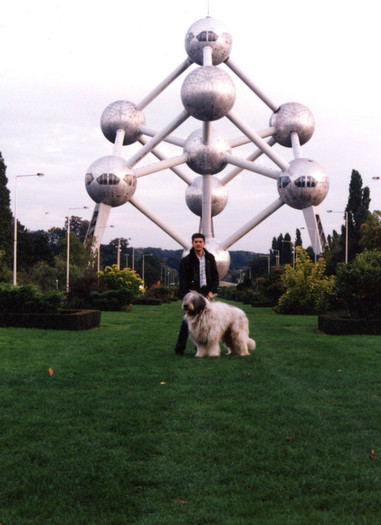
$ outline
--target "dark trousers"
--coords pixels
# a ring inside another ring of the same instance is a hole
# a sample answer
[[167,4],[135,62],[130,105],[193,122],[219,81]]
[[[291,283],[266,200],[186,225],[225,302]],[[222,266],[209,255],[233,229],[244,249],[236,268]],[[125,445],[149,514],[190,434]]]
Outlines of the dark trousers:
[[183,353],[185,349],[186,346],[189,333],[187,322],[183,318],[178,335],[177,344],[176,342],[175,351],[177,353]]

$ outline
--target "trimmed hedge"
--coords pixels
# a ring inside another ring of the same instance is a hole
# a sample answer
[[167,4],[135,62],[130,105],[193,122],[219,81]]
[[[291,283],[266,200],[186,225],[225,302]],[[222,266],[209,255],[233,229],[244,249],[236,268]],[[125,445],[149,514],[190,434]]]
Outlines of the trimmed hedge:
[[101,314],[101,310],[80,310],[60,309],[57,314],[23,313],[0,313],[0,327],[18,327],[63,330],[84,330],[94,328],[100,326]]
[[318,329],[327,334],[332,335],[381,335],[381,319],[357,319],[342,317],[338,315],[324,314],[318,316]]

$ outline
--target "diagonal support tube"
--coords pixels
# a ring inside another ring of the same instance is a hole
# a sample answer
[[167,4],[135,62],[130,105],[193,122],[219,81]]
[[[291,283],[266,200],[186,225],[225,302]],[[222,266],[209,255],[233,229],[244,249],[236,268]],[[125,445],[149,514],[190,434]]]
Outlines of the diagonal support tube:
[[236,126],[260,148],[263,152],[266,155],[276,164],[283,170],[287,169],[290,165],[268,145],[262,138],[258,133],[253,130],[248,126],[238,117],[231,112],[226,117]]
[[142,213],[159,227],[179,244],[185,249],[188,249],[189,245],[189,241],[188,241],[176,232],[168,225],[163,221],[153,212],[146,207],[137,199],[134,196],[129,202]]
[[278,199],[260,213],[236,232],[225,240],[222,244],[223,249],[227,249],[240,239],[259,224],[273,213],[279,209],[284,203],[279,197]]
[[137,105],[137,109],[142,110],[151,102],[162,92],[179,76],[193,63],[187,58],[184,62],[183,62],[172,72],[155,88]]
[[230,57],[224,62],[246,85],[274,112],[279,109],[279,105],[270,99],[260,88],[255,85],[239,67],[239,66],[232,61]]
[[175,129],[179,126],[189,118],[189,113],[184,110],[171,122],[161,130],[153,137],[137,152],[127,161],[127,165],[131,168],[140,161],[143,157],[149,153],[168,135]]

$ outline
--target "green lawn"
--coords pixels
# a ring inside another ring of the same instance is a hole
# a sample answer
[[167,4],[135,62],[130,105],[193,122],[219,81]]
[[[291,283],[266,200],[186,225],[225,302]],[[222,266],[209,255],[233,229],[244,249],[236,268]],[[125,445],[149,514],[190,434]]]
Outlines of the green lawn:
[[381,458],[380,368],[381,338],[376,336],[328,336],[318,333],[316,316],[276,316],[269,310],[240,305],[247,311],[257,348],[249,358],[222,356],[218,359],[195,359],[191,342],[184,357],[175,356],[173,349],[181,318],[180,302],[159,306],[135,306],[131,313],[102,313],[102,328],[83,332],[71,332],[8,328],[0,328],[0,453],[0,523],[4,525],[181,524],[197,525],[296,524],[381,524],[380,462]]

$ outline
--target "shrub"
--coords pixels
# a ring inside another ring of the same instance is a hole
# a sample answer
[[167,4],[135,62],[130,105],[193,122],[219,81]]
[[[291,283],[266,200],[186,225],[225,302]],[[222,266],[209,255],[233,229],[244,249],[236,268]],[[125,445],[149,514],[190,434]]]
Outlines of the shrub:
[[16,286],[8,284],[0,285],[0,311],[10,313],[55,313],[61,307],[64,300],[64,296],[62,293],[55,291],[51,291],[43,293],[36,287],[32,285],[28,285]]
[[104,271],[97,274],[89,274],[73,281],[70,292],[67,297],[66,305],[70,308],[92,308],[111,311],[118,311],[125,310],[131,305],[135,298],[141,294],[139,288],[142,282],[139,276],[133,271],[129,269],[120,270],[117,265],[106,267]]
[[146,293],[145,291],[144,297],[148,299],[149,298],[156,299],[163,303],[168,303],[174,299],[176,290],[172,287],[167,286],[163,285],[153,285]]
[[285,266],[285,273],[281,278],[286,290],[284,294],[280,297],[275,309],[276,313],[289,314],[319,314],[325,312],[331,305],[335,295],[334,278],[324,275],[325,269],[325,262],[322,257],[315,263],[313,263],[304,248],[297,247],[298,253],[295,265],[295,269],[288,265]]
[[120,269],[117,265],[107,266],[104,271],[98,273],[100,281],[106,289],[111,290],[117,290],[126,289],[134,291],[137,296],[140,292],[140,289],[143,284],[143,281],[135,271],[128,268]]
[[337,267],[336,282],[336,290],[338,298],[349,316],[357,318],[381,318],[381,252],[377,250],[365,251],[358,254],[352,262],[346,264],[341,262]]
[[107,290],[103,292],[92,292],[89,299],[89,308],[93,308],[106,311],[119,311],[126,310],[130,306],[133,301],[135,294],[133,290],[126,289],[122,290]]

